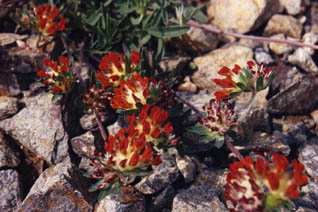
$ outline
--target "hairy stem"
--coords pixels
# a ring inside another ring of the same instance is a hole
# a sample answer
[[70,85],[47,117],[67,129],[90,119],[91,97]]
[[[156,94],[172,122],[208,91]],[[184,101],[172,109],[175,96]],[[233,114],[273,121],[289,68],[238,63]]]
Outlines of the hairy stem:
[[203,117],[203,115],[196,107],[186,100],[177,94],[174,90],[170,89],[173,94],[174,92],[175,97],[181,101],[185,104],[199,116],[199,117]]
[[247,105],[245,110],[244,110],[242,114],[238,120],[238,122],[240,122],[244,120],[250,111],[252,107],[255,97],[257,92],[255,91],[253,91],[250,99]]
[[222,31],[215,27],[215,26],[207,24],[201,24],[195,21],[191,20],[189,21],[188,21],[187,25],[194,27],[199,28],[203,30],[218,34],[228,35],[231,36],[244,39],[253,40],[264,42],[270,42],[283,43],[295,46],[312,48],[313,49],[318,49],[318,46],[313,44],[296,41],[285,40],[273,38],[271,38],[259,36],[246,35],[237,33]]
[[231,151],[239,160],[243,160],[244,159],[240,152],[236,149],[235,148],[232,144],[228,138],[229,137],[225,134],[224,133],[224,138],[226,146],[231,150]]
[[105,130],[103,126],[99,116],[95,110],[94,111],[94,112],[98,126],[102,136],[103,140],[106,141],[107,137],[106,131]]

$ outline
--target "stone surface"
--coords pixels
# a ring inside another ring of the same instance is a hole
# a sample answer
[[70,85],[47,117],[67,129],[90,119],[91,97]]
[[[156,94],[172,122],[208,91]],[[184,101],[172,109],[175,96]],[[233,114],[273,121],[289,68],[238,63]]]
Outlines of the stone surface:
[[[231,31],[241,33],[245,33],[249,31],[254,27],[257,27],[269,14],[264,14],[272,11],[268,10],[272,3],[276,4],[274,1],[258,0],[247,0],[243,1],[229,0],[211,0],[210,5],[207,10],[208,17],[212,24],[216,26],[223,31]],[[278,9],[278,7],[275,7],[274,10]]]
[[85,130],[90,130],[96,127],[97,127],[97,123],[96,118],[94,114],[86,114],[82,117],[81,117],[80,121],[81,127]]
[[270,99],[269,99],[267,108],[269,113],[274,114],[289,114],[293,115],[310,113],[312,111],[316,108],[318,101],[318,96],[316,95],[318,87],[318,79],[315,77],[303,77],[300,81],[292,84],[274,96]]
[[267,52],[262,48],[256,48],[254,52],[255,57],[255,61],[259,64],[263,63],[265,65],[273,62],[274,61],[270,54]]
[[178,178],[179,174],[175,161],[174,161],[170,159],[168,160],[163,160],[163,162],[158,166],[154,167],[154,169],[153,173],[148,176],[143,178],[140,182],[136,184],[135,188],[141,192],[141,193],[146,194],[152,194],[160,190],[173,183]]
[[296,15],[296,14],[300,13],[301,9],[301,4],[302,0],[280,0],[281,3],[285,8],[288,14],[292,15]]
[[176,162],[177,166],[179,170],[183,176],[185,180],[186,183],[192,182],[194,180],[196,173],[196,165],[192,159],[189,156],[185,155],[184,157],[178,156],[177,155]]
[[190,102],[194,106],[198,109],[202,111],[202,107],[209,102],[209,101],[212,97],[213,96],[206,91],[208,90],[200,90],[199,92],[195,94],[188,92],[178,92],[176,93],[184,99]]
[[9,146],[8,142],[1,131],[0,132],[0,168],[7,167],[15,167],[19,165],[20,161],[20,160],[17,153]]
[[157,212],[161,212],[162,211],[166,208],[170,208],[172,204],[172,202],[176,192],[174,188],[170,185],[165,188],[165,189],[152,199],[152,203],[150,207],[149,211]]
[[[291,55],[288,56],[288,61],[293,64],[297,65],[307,72],[312,72],[316,73],[318,72],[318,68],[312,57],[314,50],[310,48],[302,47],[298,48],[297,48],[295,52]],[[318,33],[310,32],[308,33],[306,33],[303,37],[303,42],[314,44],[317,43],[318,39]]]
[[172,212],[185,212],[183,211],[192,212],[225,212],[229,211],[224,205],[218,198],[217,193],[217,191],[213,189],[209,186],[199,186],[194,188],[190,188],[177,194],[173,200]]
[[222,77],[217,73],[223,66],[227,66],[230,68],[234,67],[235,63],[243,67],[246,65],[246,61],[253,59],[253,51],[249,48],[241,45],[233,44],[213,51],[203,56],[195,58],[194,62],[198,69],[192,76],[192,80],[199,88],[203,88],[207,89],[211,92],[213,92],[220,87],[215,84],[211,79],[218,78]]
[[122,195],[116,194],[111,194],[107,196],[96,205],[94,212],[145,212],[145,201],[143,197],[142,199],[135,201],[129,202],[125,202],[121,196]]
[[223,191],[224,187],[224,186],[226,183],[226,177],[228,173],[228,171],[224,169],[204,168],[202,168],[199,172],[195,179],[195,180],[192,185],[194,187],[202,186],[206,186],[208,185],[218,190],[219,191]]
[[186,76],[184,79],[184,83],[181,84],[178,88],[179,91],[187,91],[191,93],[196,93],[197,89],[197,87],[193,82],[192,84],[191,80],[189,76]]
[[51,95],[46,95],[48,96],[34,98],[33,102],[14,116],[12,118],[4,120],[0,122],[0,128],[2,129],[29,150],[37,154],[50,164],[56,164],[68,155],[68,144],[67,146],[68,135],[65,131],[63,125],[60,105],[51,102]]
[[5,96],[0,96],[0,120],[2,120],[7,118],[18,112],[18,100],[16,98]]
[[22,195],[21,190],[21,186],[19,181],[19,177],[17,171],[13,170],[3,170],[1,171],[0,172],[0,187],[1,191],[0,196],[0,211],[11,212],[15,211],[18,205],[21,201]]
[[316,139],[312,139],[304,144],[300,151],[298,159],[299,159],[299,161],[303,163],[305,167],[306,172],[312,177],[316,179],[318,179],[318,140]]
[[219,39],[217,35],[213,33],[205,31],[201,29],[194,27],[190,27],[190,30],[186,33],[178,37],[172,39],[171,41],[172,45],[176,45],[175,46],[183,51],[186,51],[198,53],[204,53],[208,51],[212,50],[216,48],[219,42]]
[[177,55],[172,55],[168,57],[165,57],[161,60],[159,64],[160,68],[164,71],[169,71],[174,70],[178,72],[183,72],[183,70],[188,63],[189,63],[191,59],[190,57],[186,57]]
[[264,35],[269,36],[279,34],[281,33],[287,36],[300,39],[301,38],[302,26],[301,22],[299,21],[295,18],[291,16],[285,15],[276,14],[269,20],[264,30]]
[[[290,45],[281,43],[271,42],[269,43],[269,47],[275,54],[280,55],[286,53],[287,53],[293,50],[293,47]],[[269,38],[271,38],[275,39],[286,40],[286,36],[284,34],[280,33],[281,34],[274,35]]]
[[71,141],[72,148],[75,153],[79,156],[82,157],[86,157],[90,158],[94,157],[94,152],[95,148],[94,143],[95,138],[92,132],[89,131],[77,137],[72,138]]
[[276,92],[281,91],[285,89],[294,83],[300,82],[303,75],[295,66],[288,66],[281,62],[279,62],[277,67],[274,69],[278,71],[276,71],[276,75],[271,85],[275,93]]

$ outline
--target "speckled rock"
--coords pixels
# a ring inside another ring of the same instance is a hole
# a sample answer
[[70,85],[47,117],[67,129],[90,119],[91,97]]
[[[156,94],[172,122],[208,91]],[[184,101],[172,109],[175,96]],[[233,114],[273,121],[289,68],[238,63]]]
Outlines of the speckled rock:
[[145,201],[143,197],[142,199],[135,201],[129,202],[125,202],[121,196],[122,195],[116,194],[111,194],[107,196],[96,205],[95,208],[94,212],[145,212]]
[[318,101],[318,96],[316,95],[318,87],[318,79],[315,77],[304,77],[298,82],[294,83],[271,98],[268,102],[268,112],[274,114],[289,114],[293,115],[310,113],[312,111],[316,108]]
[[[291,55],[288,56],[288,61],[291,63],[299,66],[304,70],[308,72],[312,72],[316,73],[318,72],[318,68],[312,57],[314,50],[310,48],[302,47],[298,48],[297,48],[295,52]],[[303,42],[314,44],[317,43],[318,39],[318,34],[313,32],[308,32],[310,33],[306,33],[303,37]]]
[[176,55],[172,55],[168,57],[165,57],[161,60],[159,64],[160,68],[164,71],[169,71],[174,70],[178,72],[183,72],[184,69],[187,63],[188,64],[192,58],[183,56]]
[[217,191],[213,189],[208,185],[206,186],[199,186],[194,188],[190,188],[177,194],[173,200],[172,212],[185,212],[183,211],[192,212],[225,212],[229,211],[224,205],[218,198],[217,193]]
[[226,185],[226,177],[228,173],[228,171],[224,169],[203,168],[202,168],[199,172],[195,179],[195,180],[192,185],[194,187],[202,186],[206,186],[208,185],[218,190],[218,191],[222,191],[224,188],[225,183]]
[[318,179],[318,141],[317,139],[313,139],[308,142],[304,143],[304,144],[300,151],[298,160],[303,163],[305,167],[306,172],[312,177],[316,179]]
[[15,167],[19,165],[20,161],[19,156],[18,158],[18,153],[14,152],[12,148],[8,145],[8,142],[1,131],[0,132],[0,168],[5,167]]
[[[293,50],[293,47],[290,45],[281,43],[271,42],[269,43],[269,47],[275,54],[280,55],[286,53],[287,53]],[[271,36],[271,38],[276,39],[286,40],[286,36],[283,34],[282,33],[275,35]],[[287,40],[291,40],[289,39],[287,38]]]
[[21,187],[19,180],[19,177],[17,171],[13,170],[3,170],[1,171],[0,172],[0,187],[1,191],[0,196],[0,211],[11,212],[15,211],[18,205],[21,201],[22,195],[20,187]]
[[9,119],[6,119],[0,122],[0,128],[20,143],[26,148],[32,152],[36,153],[50,164],[56,164],[68,155],[68,144],[67,146],[68,135],[65,131],[63,126],[60,105],[51,102],[51,96],[49,95],[42,97],[36,96],[31,104]]
[[288,14],[292,15],[296,15],[296,14],[300,13],[301,9],[301,4],[302,0],[280,0],[281,3],[285,8]]
[[283,34],[287,36],[300,39],[301,38],[302,26],[301,22],[299,21],[295,18],[291,16],[286,15],[282,15],[276,14],[269,20],[264,30],[264,35],[269,36],[282,33]]
[[20,84],[19,83],[19,78],[16,74],[12,73],[1,73],[0,78],[0,90],[4,95],[8,95],[9,94],[10,96],[14,96],[19,94],[22,93]]
[[213,96],[206,91],[208,90],[200,90],[199,92],[195,94],[188,92],[178,92],[176,93],[184,99],[188,101],[198,109],[202,111],[202,107],[209,102],[209,101],[212,97]]
[[256,48],[254,52],[255,57],[255,61],[259,64],[263,63],[265,65],[270,63],[274,61],[270,54],[267,52],[262,48]]
[[298,68],[294,66],[290,66],[286,65],[285,64],[280,62],[278,66],[274,69],[279,71],[276,72],[276,75],[271,85],[274,91],[276,92],[281,91],[285,89],[294,83],[300,82],[300,81],[303,76],[303,75],[299,70]]
[[65,184],[57,183],[51,187],[43,193],[36,193],[29,196],[23,203],[20,208],[17,212],[28,212],[32,211],[43,212],[92,212],[93,208],[83,197],[81,193],[73,188],[70,184]]
[[196,173],[196,165],[192,159],[189,156],[185,155],[184,157],[178,156],[176,158],[176,163],[179,170],[183,176],[185,180],[186,183],[192,182],[194,180]]
[[143,178],[140,182],[136,184],[135,188],[141,192],[141,193],[146,194],[152,194],[160,190],[173,183],[178,178],[179,174],[178,169],[175,162],[171,159],[167,160],[163,160],[163,162],[158,166],[154,167],[154,170],[152,174]]
[[18,112],[18,100],[16,98],[5,96],[0,96],[0,120],[1,120],[5,119]]
[[156,196],[152,198],[151,205],[149,208],[149,211],[157,212],[161,212],[162,211],[166,208],[170,208],[172,204],[172,202],[176,192],[174,188],[170,185],[168,186]]
[[235,44],[234,45],[230,45],[213,51],[203,56],[195,58],[194,62],[198,69],[192,76],[192,80],[199,88],[203,88],[207,89],[211,92],[213,92],[219,87],[211,80],[215,78],[220,78],[217,72],[224,66],[228,66],[230,68],[234,67],[235,63],[241,66],[246,66],[246,61],[253,59],[253,52],[250,48]]
[[89,131],[84,134],[73,138],[71,139],[71,143],[73,151],[79,156],[82,157],[86,157],[90,158],[94,157],[94,152],[95,148],[94,143],[95,138],[91,131]]
[[204,31],[204,30],[194,27],[190,27],[190,31],[189,29],[187,33],[178,37],[172,39],[171,41],[172,45],[176,45],[175,46],[183,51],[196,52],[204,53],[208,51],[212,50],[216,48],[219,42],[219,39],[217,35],[213,33]]
[[[282,6],[277,5],[277,1],[257,0],[247,0],[243,1],[229,0],[211,0],[210,5],[207,10],[208,16],[212,24],[225,31],[232,31],[240,33],[244,33],[250,31],[254,26],[254,28],[258,26],[273,12],[277,11]],[[273,7],[274,4],[277,7]]]
[[90,130],[96,127],[97,125],[96,116],[93,114],[86,114],[82,117],[81,117],[80,121],[81,127],[85,130]]
[[118,121],[117,121],[111,125],[107,126],[107,129],[110,135],[115,135],[121,128],[121,126],[120,126]]

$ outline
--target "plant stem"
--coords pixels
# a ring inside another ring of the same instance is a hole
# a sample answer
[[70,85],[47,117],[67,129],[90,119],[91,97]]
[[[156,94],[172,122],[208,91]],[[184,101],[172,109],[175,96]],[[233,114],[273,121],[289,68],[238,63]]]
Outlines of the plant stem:
[[253,91],[250,99],[245,110],[243,112],[241,116],[238,120],[238,122],[240,122],[244,120],[250,111],[252,107],[255,97],[257,92],[255,91]]
[[226,146],[231,150],[231,151],[239,160],[243,160],[244,159],[240,152],[236,149],[235,148],[229,140],[226,134],[224,134],[224,138]]
[[196,113],[198,113],[196,114],[200,117],[203,117],[203,115],[196,107],[186,100],[184,99],[175,92],[174,90],[170,89],[171,91],[175,96],[177,98],[185,104],[192,110]]
[[106,141],[107,139],[107,135],[105,130],[100,119],[98,114],[97,114],[95,110],[94,111],[94,112],[98,126],[102,136],[103,140]]
[[191,20],[189,21],[188,21],[187,25],[194,27],[199,28],[203,30],[218,34],[228,35],[231,36],[244,39],[253,40],[264,42],[270,42],[283,43],[295,46],[312,48],[313,49],[318,49],[318,46],[313,44],[296,41],[285,40],[273,38],[271,38],[259,36],[246,35],[237,33],[222,31],[215,27],[216,26],[205,24],[201,24],[192,20]]

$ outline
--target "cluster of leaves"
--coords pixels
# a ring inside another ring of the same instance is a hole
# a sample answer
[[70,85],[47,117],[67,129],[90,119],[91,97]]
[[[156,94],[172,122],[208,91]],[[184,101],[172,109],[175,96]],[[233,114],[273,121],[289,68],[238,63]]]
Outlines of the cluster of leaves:
[[[95,170],[86,176],[99,180],[89,190],[101,190],[99,200],[111,192],[119,191],[120,187],[127,182],[128,175],[141,176],[148,175],[152,167],[161,164],[161,156],[168,148],[177,144],[172,118],[181,120],[192,111],[183,112],[183,104],[176,104],[174,93],[157,70],[158,64],[165,53],[164,38],[178,36],[186,32],[189,28],[183,25],[192,17],[203,22],[207,19],[199,9],[174,1],[158,0],[123,0],[93,1],[73,0],[49,2],[39,0],[30,8],[22,9],[17,19],[20,24],[39,33],[39,40],[43,37],[46,43],[56,40],[60,36],[68,56],[59,56],[58,60],[44,59],[45,68],[38,71],[37,74],[46,91],[54,94],[54,98],[60,95],[66,95],[76,87],[80,87],[82,92],[80,98],[87,111],[95,114],[98,121],[109,107],[126,118],[127,126],[122,128],[114,135],[104,136],[105,144],[102,152],[96,151],[91,163]],[[265,154],[246,158],[231,165],[227,180],[225,197],[233,203],[236,210],[245,210],[274,211],[287,204],[289,199],[298,197],[298,187],[307,182],[307,176],[303,173],[304,167],[298,162],[293,160],[293,171],[290,171],[289,164],[285,157],[275,153],[272,159],[265,158]],[[274,71],[248,60],[246,67],[242,68],[237,65],[232,69],[224,66],[218,73],[226,78],[212,80],[225,89],[216,91],[208,106],[203,107],[204,113],[200,114],[199,122],[188,130],[201,136],[200,141],[204,143],[214,142],[216,147],[221,147],[229,130],[238,124],[242,117],[238,119],[234,113],[234,102],[230,100],[244,92],[253,92],[252,98],[247,108],[248,111],[256,93],[268,87],[274,77]],[[84,55],[92,56],[94,69],[88,84],[80,78],[80,69],[75,63],[74,56],[82,64]],[[66,40],[72,36],[73,56],[71,53]],[[249,193],[242,194],[241,189],[250,189]],[[76,49],[78,43],[82,43],[81,48]]]

